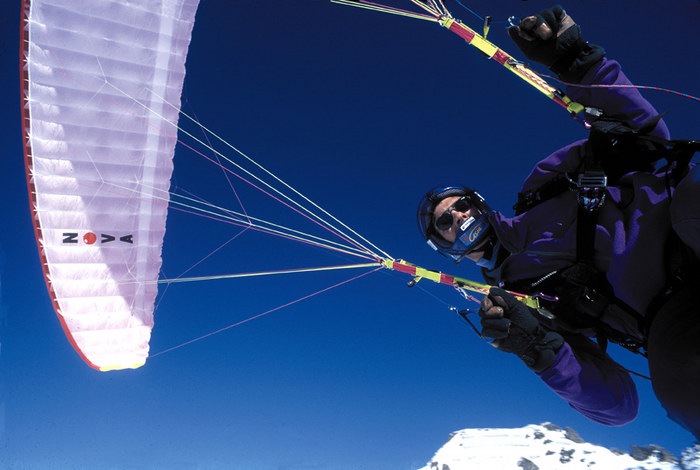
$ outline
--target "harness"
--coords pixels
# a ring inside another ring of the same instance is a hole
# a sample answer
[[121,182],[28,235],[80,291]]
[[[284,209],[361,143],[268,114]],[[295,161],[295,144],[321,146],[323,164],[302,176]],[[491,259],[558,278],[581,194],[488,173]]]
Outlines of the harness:
[[[636,130],[619,121],[601,119],[593,122],[589,137],[583,147],[582,163],[576,175],[562,174],[536,189],[519,193],[517,203],[512,207],[518,215],[566,191],[576,191],[578,205],[576,243],[576,262],[568,268],[552,272],[541,278],[522,280],[507,284],[507,288],[528,294],[543,292],[557,297],[556,301],[541,300],[555,316],[545,321],[552,327],[595,335],[604,351],[608,341],[618,344],[636,353],[645,355],[648,327],[655,311],[674,292],[674,283],[667,286],[652,304],[647,316],[642,315],[616,297],[605,273],[599,272],[593,264],[595,232],[598,213],[606,202],[607,187],[629,172],[653,172],[659,160],[664,158],[668,193],[687,174],[691,158],[700,148],[700,140],[665,140],[648,134],[662,118],[658,115]],[[642,337],[637,337],[610,326],[601,319],[613,311],[625,313]],[[669,279],[678,279],[677,272],[673,272]]]

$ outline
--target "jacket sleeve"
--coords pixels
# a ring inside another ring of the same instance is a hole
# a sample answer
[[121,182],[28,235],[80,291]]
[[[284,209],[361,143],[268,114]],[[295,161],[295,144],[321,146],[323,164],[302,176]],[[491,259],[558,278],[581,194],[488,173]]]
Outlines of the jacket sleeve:
[[[644,122],[658,115],[655,109],[641,94],[637,88],[631,88],[632,84],[622,71],[619,62],[603,58],[600,62],[591,68],[582,79],[581,84],[567,86],[567,93],[571,98],[588,107],[599,108],[603,110],[605,116],[629,123],[633,127],[639,128]],[[558,150],[539,162],[524,182],[521,191],[535,190],[557,175],[566,172],[575,172],[579,167],[582,156],[581,146],[586,141],[580,140]],[[661,138],[668,139],[670,134],[665,124],[661,119],[651,134]],[[612,87],[597,87],[597,85],[612,85]]]
[[593,421],[610,426],[621,426],[635,419],[640,405],[635,385],[629,374],[606,354],[592,341],[580,335],[565,335],[566,341],[558,353],[556,361],[552,367],[537,374],[553,392],[568,402],[571,407]]
[[[657,116],[658,112],[639,92],[621,70],[620,64],[616,61],[603,58],[598,64],[589,70],[578,85],[574,84],[567,86],[567,94],[574,100],[586,106],[601,109],[606,117],[617,119],[630,124],[633,128],[638,128],[649,119]],[[669,132],[664,122],[660,121],[651,134],[664,139],[669,139]]]

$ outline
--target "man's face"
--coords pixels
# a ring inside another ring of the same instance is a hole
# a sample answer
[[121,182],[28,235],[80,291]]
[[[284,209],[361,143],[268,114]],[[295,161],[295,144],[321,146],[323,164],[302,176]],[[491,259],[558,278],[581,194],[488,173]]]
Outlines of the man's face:
[[[452,223],[450,227],[442,230],[436,227],[435,228],[438,234],[450,243],[454,243],[459,232],[459,227],[467,220],[471,217],[476,218],[480,213],[476,208],[471,207],[465,211],[458,211],[452,206],[462,198],[458,196],[451,196],[440,201],[436,206],[433,212],[433,223],[444,214],[452,214]],[[484,254],[484,250],[477,250],[467,255],[467,258],[476,261],[480,260]],[[482,245],[487,242],[485,240]]]
[[433,212],[433,222],[442,216],[445,217],[444,213],[452,216],[452,224],[446,229],[442,229],[435,227],[436,230],[441,237],[450,242],[454,242],[456,240],[459,228],[469,217],[476,216],[478,215],[478,211],[471,207],[464,212],[458,210],[454,207],[455,203],[461,199],[459,196],[452,196],[444,199],[437,204]]

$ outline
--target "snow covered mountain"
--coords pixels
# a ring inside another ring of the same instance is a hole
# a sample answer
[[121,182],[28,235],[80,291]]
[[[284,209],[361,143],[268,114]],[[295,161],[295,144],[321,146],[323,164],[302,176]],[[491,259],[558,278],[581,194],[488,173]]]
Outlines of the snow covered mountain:
[[500,470],[642,470],[700,470],[700,443],[685,450],[679,460],[660,446],[632,447],[631,453],[614,450],[587,443],[572,429],[563,429],[550,423],[513,429],[466,429],[453,433],[449,439],[422,470],[472,470],[477,469]]

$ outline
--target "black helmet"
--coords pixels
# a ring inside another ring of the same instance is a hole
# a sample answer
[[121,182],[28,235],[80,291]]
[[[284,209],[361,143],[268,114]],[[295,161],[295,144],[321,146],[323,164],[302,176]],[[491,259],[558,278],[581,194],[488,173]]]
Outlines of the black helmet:
[[[488,221],[488,215],[491,211],[481,195],[473,190],[461,185],[454,186],[439,186],[433,188],[425,194],[419,203],[417,210],[417,223],[423,237],[431,248],[443,255],[452,258],[458,263],[478,246],[480,246],[482,242],[491,232],[491,227]],[[478,210],[479,215],[466,221],[461,227],[454,242],[447,241],[438,232],[435,226],[434,215],[434,209],[444,198],[457,196],[466,200],[468,204]]]

